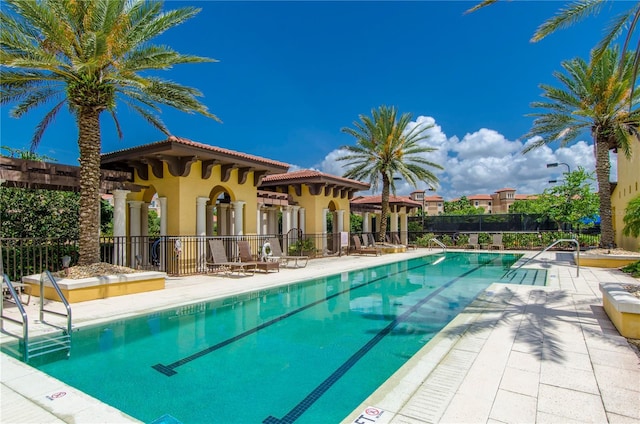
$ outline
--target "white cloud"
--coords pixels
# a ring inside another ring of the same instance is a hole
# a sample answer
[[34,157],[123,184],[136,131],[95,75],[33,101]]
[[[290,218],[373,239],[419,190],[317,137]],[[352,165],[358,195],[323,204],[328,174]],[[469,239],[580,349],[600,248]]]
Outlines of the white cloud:
[[484,128],[471,134],[467,134],[460,142],[452,146],[452,150],[458,153],[458,156],[463,159],[470,159],[492,157],[504,157],[505,154],[511,154],[521,150],[523,145],[518,141],[510,141],[496,131]]
[[[431,126],[427,131],[429,138],[423,143],[438,150],[426,155],[427,159],[443,166],[445,171],[434,171],[440,180],[437,193],[446,199],[450,199],[464,195],[489,194],[506,187],[516,188],[518,194],[536,194],[549,187],[549,180],[560,180],[567,167],[563,165],[553,168],[547,168],[546,164],[555,162],[568,164],[573,172],[579,165],[589,172],[595,169],[593,146],[584,141],[579,141],[571,145],[554,150],[546,144],[523,155],[522,149],[540,139],[535,137],[524,142],[517,140],[508,140],[505,136],[494,130],[483,128],[460,139],[456,135],[448,137],[432,117],[420,116],[410,124],[410,128],[420,125]],[[344,155],[344,150],[334,150],[327,155],[318,167],[323,172],[336,175],[344,175],[344,163],[335,161],[337,157]],[[426,184],[421,182],[416,189],[404,181],[396,181],[396,194],[405,195],[413,191],[428,188]],[[611,175],[615,176],[616,162],[613,154]]]

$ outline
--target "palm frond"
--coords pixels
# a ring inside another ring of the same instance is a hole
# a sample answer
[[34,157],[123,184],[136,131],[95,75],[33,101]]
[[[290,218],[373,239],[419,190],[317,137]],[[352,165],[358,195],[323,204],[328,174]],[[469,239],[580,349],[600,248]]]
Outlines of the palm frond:
[[117,65],[122,72],[132,72],[151,69],[168,69],[177,64],[192,63],[196,63],[217,62],[217,60],[198,56],[184,55],[178,53],[165,46],[146,46],[145,48],[134,51],[127,55],[125,59],[121,63]]
[[46,103],[56,97],[60,97],[61,95],[60,91],[58,90],[47,87],[36,90],[29,90],[29,94],[15,107],[11,111],[11,116],[15,118],[19,118],[32,109]]
[[31,150],[35,151],[40,142],[45,131],[49,125],[55,118],[57,114],[65,103],[66,103],[66,99],[65,99],[54,106],[45,116],[36,127],[31,143]]
[[632,25],[627,33],[623,47],[623,55],[626,50],[632,34],[632,28],[635,28],[635,23],[638,18],[638,10],[633,11],[634,7],[612,19],[605,29],[605,35],[601,41],[598,44],[594,50],[594,59],[599,60],[602,55],[611,44],[613,40],[617,39],[625,28],[633,13]]
[[495,3],[499,0],[483,0],[482,2],[467,10],[463,13],[468,14],[474,12],[480,9]]
[[598,13],[602,5],[603,1],[601,0],[579,0],[573,2],[565,8],[561,8],[556,14],[556,15],[546,21],[537,28],[531,40],[533,42],[539,41],[557,30],[566,28],[580,21],[590,15]]

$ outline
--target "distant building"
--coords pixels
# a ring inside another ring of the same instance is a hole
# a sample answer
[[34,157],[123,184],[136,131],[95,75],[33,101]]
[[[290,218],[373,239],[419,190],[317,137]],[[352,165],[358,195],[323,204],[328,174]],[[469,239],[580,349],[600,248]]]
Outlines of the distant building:
[[[534,195],[516,194],[516,189],[510,188],[502,188],[491,194],[476,194],[465,196],[475,208],[483,208],[486,214],[497,213],[508,213],[511,206],[516,200],[524,200],[533,199],[538,196]],[[442,196],[436,195],[426,196],[424,191],[415,191],[410,194],[410,198],[415,201],[423,203],[427,215],[439,215],[444,213],[444,200]],[[460,199],[452,199],[449,201],[455,201]]]

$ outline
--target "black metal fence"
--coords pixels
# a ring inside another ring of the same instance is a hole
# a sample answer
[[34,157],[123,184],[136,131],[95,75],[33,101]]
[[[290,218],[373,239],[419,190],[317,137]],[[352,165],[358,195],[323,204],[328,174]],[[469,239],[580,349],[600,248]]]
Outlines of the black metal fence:
[[[477,233],[482,232],[539,232],[558,231],[558,224],[543,215],[525,214],[481,214],[479,215],[449,215],[425,216],[423,231],[438,233],[473,232]],[[568,225],[564,225],[561,230],[565,231],[584,232],[584,229],[576,228],[572,228]],[[423,222],[423,217],[409,217],[409,221],[419,223],[421,227]],[[592,227],[587,229],[589,233],[599,233],[599,227]]]
[[[105,237],[100,239],[100,257],[102,262],[138,269],[163,271],[172,276],[192,275],[207,272],[207,261],[210,257],[209,239],[222,239],[228,260],[237,260],[237,240],[249,241],[252,253],[258,260],[265,242],[270,238],[276,237],[285,255],[303,255],[311,258],[349,254],[352,246],[352,234],[301,234],[296,232],[285,235],[258,235],[213,237],[195,236],[152,236],[130,237]],[[37,274],[47,270],[54,272],[63,269],[63,257],[69,257],[71,267],[78,263],[78,240],[23,238],[0,238],[0,272],[6,273],[11,280],[17,281],[23,276]],[[583,248],[594,247],[599,244],[600,234],[582,234],[558,232],[502,232],[504,249],[542,249],[556,240],[564,238],[577,238]],[[407,239],[410,243],[425,247],[431,244],[430,240],[434,238],[452,248],[466,248],[470,232],[408,232]],[[479,236],[479,244],[491,243],[492,232],[476,232]],[[378,234],[357,234],[369,241]],[[388,241],[392,243],[394,233],[388,232]],[[395,232],[399,239],[404,240],[404,234]]]
[[[309,234],[303,235],[296,232],[286,235],[259,235],[210,237],[198,236],[150,236],[128,237],[104,237],[100,239],[100,258],[101,262],[143,270],[159,270],[173,276],[189,275],[207,272],[207,261],[211,258],[208,240],[219,239],[223,241],[228,260],[234,261],[238,259],[237,241],[242,240],[249,241],[253,256],[258,260],[265,242],[271,238],[276,237],[285,255],[302,255],[311,257],[336,255],[344,253],[340,249],[340,235],[328,234]],[[47,270],[54,272],[63,269],[63,258],[68,257],[70,266],[77,265],[79,256],[77,240],[32,238],[0,238],[0,272],[6,273],[12,281],[18,280],[23,276],[37,274]]]

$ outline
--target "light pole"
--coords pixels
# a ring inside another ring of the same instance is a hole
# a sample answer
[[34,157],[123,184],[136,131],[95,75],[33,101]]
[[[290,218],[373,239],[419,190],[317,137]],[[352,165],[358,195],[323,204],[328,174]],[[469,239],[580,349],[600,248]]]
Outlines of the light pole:
[[[571,171],[570,166],[566,163],[561,163],[555,162],[557,163],[550,163],[546,164],[546,167],[549,168],[558,167],[559,165],[563,165],[567,167],[567,173],[571,173]],[[553,184],[557,183],[557,180],[548,180],[549,184]]]
[[567,167],[568,171],[566,172],[570,173],[571,171],[570,166],[566,163],[561,163],[555,162],[557,163],[550,163],[546,164],[546,165],[547,168],[558,167],[559,165],[563,165]]
[[435,188],[434,188],[430,186],[428,187],[430,188],[423,190],[422,195],[423,193],[422,200],[422,230],[424,233],[424,226],[425,214],[426,192],[429,191],[435,191]]

